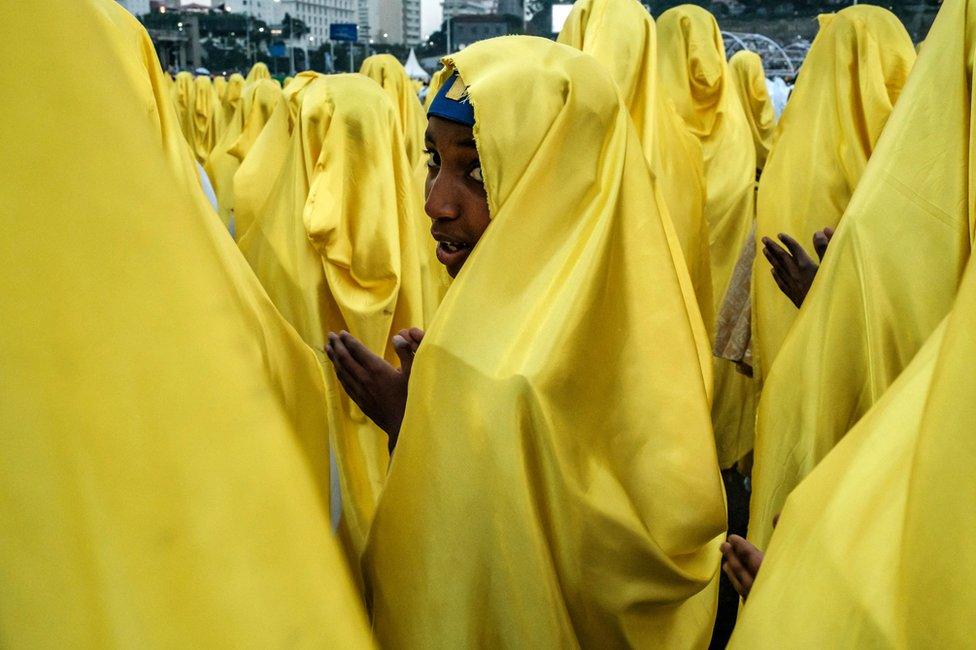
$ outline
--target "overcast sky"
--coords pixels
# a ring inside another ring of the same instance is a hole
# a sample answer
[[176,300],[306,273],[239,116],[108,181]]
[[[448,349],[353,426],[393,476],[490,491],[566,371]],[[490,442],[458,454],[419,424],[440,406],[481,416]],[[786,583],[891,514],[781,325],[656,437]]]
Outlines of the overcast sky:
[[[431,33],[439,28],[441,22],[442,12],[441,0],[421,0],[422,8],[422,34],[425,39]],[[189,4],[193,3],[209,5],[213,4],[212,0],[181,0],[181,4]]]

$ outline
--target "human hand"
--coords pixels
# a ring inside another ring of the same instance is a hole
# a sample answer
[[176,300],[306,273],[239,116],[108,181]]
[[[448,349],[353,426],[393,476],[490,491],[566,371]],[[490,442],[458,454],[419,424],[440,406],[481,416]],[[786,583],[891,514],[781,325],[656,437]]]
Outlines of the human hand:
[[390,452],[395,447],[406,406],[408,383],[414,356],[424,335],[421,330],[413,328],[398,333],[393,339],[394,348],[401,362],[401,368],[397,369],[370,350],[348,332],[330,333],[326,352],[336,371],[337,376],[344,390],[363,412],[368,417],[388,435]]
[[723,557],[722,569],[733,585],[740,597],[744,600],[748,597],[764,558],[764,553],[745,539],[737,535],[730,535],[727,542],[721,545]]
[[810,257],[799,243],[788,235],[780,233],[779,239],[786,245],[786,249],[767,237],[762,238],[763,248],[763,254],[772,266],[771,272],[775,282],[782,292],[793,302],[796,307],[800,308],[813,282],[819,267]]

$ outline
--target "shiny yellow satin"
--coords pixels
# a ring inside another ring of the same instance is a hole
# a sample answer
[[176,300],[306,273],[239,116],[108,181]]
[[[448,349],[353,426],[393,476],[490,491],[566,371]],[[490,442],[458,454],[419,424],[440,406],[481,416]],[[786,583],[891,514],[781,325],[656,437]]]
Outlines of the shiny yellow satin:
[[468,88],[477,121],[474,131],[493,219],[444,299],[415,359],[405,418],[363,560],[375,632],[384,647],[705,647],[710,636],[716,601],[717,551],[725,526],[724,500],[693,329],[679,278],[687,272],[667,229],[637,136],[610,76],[595,59],[567,46],[532,37],[507,37],[475,43],[451,58]]
[[[915,647],[905,644],[902,626],[920,616],[918,611],[900,611],[905,602],[899,589],[900,563],[904,549],[906,503],[911,490],[913,461],[919,441],[919,430],[946,327],[940,325],[903,373],[859,424],[835,447],[789,497],[757,579],[738,619],[730,648],[840,648],[964,647],[969,644],[934,645],[931,636]],[[946,591],[926,589],[920,592],[938,608],[938,617],[947,609]],[[970,513],[934,532],[941,535],[974,519]],[[943,512],[959,493],[936,504],[930,487],[927,502]],[[965,600],[954,605],[971,613],[971,583],[967,583]],[[947,549],[941,541],[925,558],[926,563],[945,553]],[[966,638],[971,641],[971,617],[966,618]],[[968,380],[953,389],[963,391],[972,380]],[[966,462],[968,475],[973,455]]]
[[[791,491],[870,408],[898,376],[949,310],[970,253],[973,229],[969,123],[972,118],[970,91],[973,50],[973,12],[964,1],[946,4],[904,88],[836,232],[817,277],[764,385],[758,416],[749,537],[762,547],[768,542],[773,520]],[[774,165],[779,152],[775,147],[770,165]]]
[[424,132],[426,128],[426,118],[411,81],[404,68],[395,57],[389,54],[378,54],[365,58],[359,72],[380,84],[397,110],[398,121],[403,131],[404,145],[411,165],[416,166],[424,162]]
[[262,62],[257,62],[250,69],[246,77],[246,82],[251,83],[263,79],[271,79],[271,74],[266,64]]
[[[821,17],[822,28],[806,58],[777,133],[776,151],[762,175],[758,197],[757,237],[775,238],[785,232],[804,245],[812,259],[817,259],[812,246],[812,233],[825,227],[836,227],[861,177],[916,58],[911,39],[898,18],[883,8],[863,4]],[[797,308],[781,293],[771,275],[769,262],[760,254],[755,261],[753,281],[753,352],[755,376],[761,381],[767,375],[797,315]]]
[[[664,200],[678,236],[694,289],[694,296],[706,324],[714,321],[711,279],[708,251],[708,228],[704,216],[705,192],[701,146],[696,138],[687,131],[666,95],[658,91],[657,47],[654,21],[646,9],[636,0],[577,0],[557,41],[577,48],[595,57],[609,70],[620,91],[636,128],[646,158],[657,179],[657,187]],[[705,340],[703,356],[706,360],[707,372],[711,372],[711,346]]]
[[[745,113],[733,90],[733,81],[728,69],[722,37],[714,17],[704,9],[690,5],[683,5],[664,12],[657,21],[661,86],[671,99],[687,127],[701,141],[707,192],[705,215],[709,231],[709,248],[712,282],[713,315],[719,312],[732,274],[752,225],[755,207],[755,149]],[[727,360],[716,359],[714,367],[715,385],[713,408],[713,424],[722,468],[730,467],[752,449],[756,395],[754,381],[736,371],[735,366]],[[710,330],[714,332],[714,324],[708,323]]]
[[213,85],[219,101],[220,99],[221,103],[226,95],[227,89],[227,79],[220,75],[213,78]]
[[176,110],[179,123],[186,142],[192,146],[193,128],[194,84],[194,78],[192,74],[186,71],[177,73],[172,88],[172,100]]
[[747,50],[740,50],[729,59],[729,70],[731,74],[732,84],[743,107],[752,134],[756,152],[756,166],[760,171],[764,168],[772,144],[774,130],[776,125],[775,112],[767,90],[765,73],[762,60],[758,54]]
[[[392,363],[398,363],[390,339],[397,331],[423,323],[422,298],[417,246],[415,241],[416,203],[407,193],[413,186],[412,172],[403,148],[393,106],[379,87],[361,75],[338,75],[314,79],[302,95],[299,118],[292,133],[287,159],[269,198],[264,214],[239,240],[240,249],[278,309],[312,348],[323,351],[329,332],[345,330]],[[389,460],[387,436],[358,410],[344,393],[330,367],[328,400],[331,441],[341,489],[341,530],[353,567],[357,567]]]
[[322,75],[312,72],[304,72],[299,74],[283,95],[284,103],[278,103],[264,124],[254,123],[254,128],[246,128],[230,152],[242,161],[234,176],[234,205],[235,235],[239,240],[264,212],[270,195],[287,158],[292,130],[297,121],[302,95],[309,85]]
[[216,114],[218,101],[210,78],[205,76],[197,76],[194,81],[194,86],[192,120],[192,137],[191,144],[193,152],[198,162],[204,163],[214,146],[216,138]]
[[[5,12],[0,82],[9,89],[28,65],[44,65],[46,72],[18,90],[19,102],[0,102],[4,139],[0,169],[0,250],[7,266],[0,276],[0,423],[0,602],[0,638],[10,647],[217,647],[272,646],[369,647],[366,623],[328,525],[328,464],[322,376],[314,356],[279,316],[205,202],[149,36],[117,2],[103,0],[51,0],[20,12]],[[55,128],[58,139],[39,139],[36,134]],[[58,215],[58,228],[36,215]]]
[[284,99],[280,88],[269,80],[259,80],[245,88],[239,104],[231,121],[227,126],[224,136],[216,145],[204,166],[213,185],[218,201],[218,212],[224,224],[229,224],[233,213],[235,196],[234,187],[234,176],[242,161],[278,105],[284,105]]
[[234,73],[226,80],[222,92],[217,86],[218,81],[223,80],[223,76],[215,78],[214,83],[218,96],[219,106],[216,143],[223,139],[241,104],[245,83],[244,77],[238,73]]
[[[412,193],[422,208],[423,194],[427,173],[424,138],[427,121],[411,80],[403,67],[396,58],[388,54],[368,56],[362,63],[360,73],[369,77],[381,85],[397,109],[398,122],[402,130],[404,147],[414,172],[414,189]],[[424,290],[424,324],[431,321],[451,281],[436,257],[436,244],[429,233],[430,221],[422,211],[418,211],[419,218],[416,224],[416,240],[421,243],[420,269]]]

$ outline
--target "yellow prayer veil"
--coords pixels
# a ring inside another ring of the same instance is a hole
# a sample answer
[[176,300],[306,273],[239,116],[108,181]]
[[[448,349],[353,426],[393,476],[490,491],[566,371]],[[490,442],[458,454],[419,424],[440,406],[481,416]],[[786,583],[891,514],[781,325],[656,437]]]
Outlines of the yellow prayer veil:
[[280,104],[284,109],[284,101],[281,89],[270,80],[260,80],[246,86],[234,115],[227,127],[224,136],[216,145],[205,165],[207,173],[214,187],[218,202],[218,211],[224,224],[229,224],[234,206],[234,176],[242,161],[270,118],[275,108]]
[[[322,375],[313,355],[277,313],[203,198],[152,44],[143,27],[115,2],[104,0],[54,0],[5,14],[0,83],[12,88],[26,67],[42,64],[47,72],[18,90],[19,102],[0,102],[4,139],[0,169],[0,250],[8,266],[0,276],[0,423],[0,602],[0,638],[11,647],[226,647],[290,645],[369,647],[368,631],[328,523],[328,465]],[[57,140],[36,137],[41,130],[56,128]],[[36,215],[58,215],[56,229]]]
[[177,73],[172,88],[172,96],[181,129],[188,144],[192,146],[193,122],[194,82],[194,78],[192,74],[186,71]]
[[687,272],[679,255],[673,258],[658,197],[630,117],[608,73],[595,59],[575,49],[540,38],[513,36],[478,42],[445,61],[464,79],[476,117],[475,134],[492,220],[448,292],[416,356],[401,433],[362,562],[379,642],[391,647],[551,647],[586,646],[701,647],[707,644],[714,618],[717,552],[725,527],[725,506],[694,333],[679,277]]
[[647,160],[656,177],[658,190],[663,197],[677,234],[693,285],[696,299],[704,321],[710,331],[714,320],[711,279],[708,251],[708,227],[704,217],[705,187],[701,146],[696,138],[687,131],[666,95],[658,91],[657,48],[654,22],[647,10],[636,0],[577,0],[559,36],[558,42],[578,48],[600,61],[611,73],[632,118]]
[[216,137],[216,113],[218,102],[211,80],[206,76],[197,76],[194,81],[194,86],[192,120],[192,139],[191,143],[194,154],[200,163],[205,162],[214,146]]
[[[758,416],[749,537],[762,548],[769,541],[773,520],[791,491],[870,408],[908,364],[951,307],[962,272],[970,255],[974,220],[970,132],[976,10],[967,1],[946,2],[846,210],[812,288],[765,381]],[[776,144],[769,166],[775,165],[780,150]]]
[[271,80],[271,74],[266,64],[262,62],[256,62],[251,68],[246,77],[246,83],[251,83],[263,79]]
[[230,152],[242,161],[234,176],[235,195],[234,199],[235,235],[239,240],[264,211],[275,184],[288,155],[291,135],[299,115],[302,95],[310,84],[323,75],[313,72],[299,73],[286,91],[281,91],[285,101],[276,105],[271,115],[255,134],[255,129],[246,129]]
[[[410,191],[422,208],[427,171],[424,139],[427,122],[425,113],[416,93],[414,86],[405,69],[396,58],[388,54],[368,56],[362,63],[360,73],[369,77],[382,86],[397,110],[398,122],[402,130],[404,146],[414,174],[414,189]],[[415,224],[417,241],[421,248],[419,260],[424,296],[424,325],[430,322],[451,280],[436,257],[436,244],[430,235],[430,221],[421,210],[417,210],[419,218]]]
[[[704,9],[690,5],[683,5],[664,12],[657,21],[661,86],[673,101],[686,126],[699,138],[703,149],[707,195],[705,215],[709,231],[713,305],[713,314],[718,314],[734,268],[749,234],[754,217],[755,195],[755,149],[745,112],[736,96],[728,69],[722,37],[714,17]],[[738,373],[732,362],[717,358],[714,365],[715,385],[713,422],[721,467],[729,467],[748,453],[752,446],[755,406],[755,388],[752,380]]]
[[[421,288],[415,238],[416,204],[407,191],[412,188],[412,171],[404,153],[393,105],[378,86],[361,75],[338,75],[316,78],[302,95],[299,117],[291,138],[289,154],[262,216],[240,239],[239,247],[276,306],[309,345],[322,353],[329,332],[345,330],[393,364],[398,363],[390,339],[397,331],[422,324]],[[387,437],[344,394],[331,367],[327,369],[329,422],[341,493],[342,533],[353,561],[357,565],[389,460]]]
[[[775,240],[779,233],[787,233],[806,247],[813,260],[812,233],[825,227],[836,227],[860,179],[916,58],[910,37],[896,15],[880,7],[861,4],[821,18],[822,27],[804,63],[776,135],[776,151],[762,175],[758,197],[756,238],[768,237]],[[772,277],[768,261],[760,254],[755,260],[753,282],[753,354],[756,377],[764,380],[796,317],[797,309],[780,291]]]
[[756,152],[756,166],[760,171],[764,168],[772,143],[776,122],[774,109],[768,93],[762,59],[757,53],[746,50],[741,50],[733,55],[728,62],[734,88],[743,108],[752,133]]
[[[222,138],[228,126],[236,114],[241,104],[245,83],[244,77],[238,73],[234,73],[226,80],[225,87],[222,94],[218,93],[221,108],[220,113],[222,120],[218,125],[217,142]],[[223,77],[218,77],[215,81],[215,89],[218,80],[223,79]]]

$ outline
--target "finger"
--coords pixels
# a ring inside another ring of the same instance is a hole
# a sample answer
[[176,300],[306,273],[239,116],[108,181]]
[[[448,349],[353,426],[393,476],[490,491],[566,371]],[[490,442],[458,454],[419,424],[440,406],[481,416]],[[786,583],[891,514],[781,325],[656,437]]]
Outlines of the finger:
[[748,591],[746,586],[743,581],[744,572],[742,567],[737,558],[733,554],[727,558],[723,568],[738,593],[743,597],[747,596]]
[[767,258],[774,267],[778,269],[783,278],[788,277],[798,280],[800,275],[798,266],[792,255],[785,249],[774,243],[764,249],[770,253]]
[[799,278],[799,267],[805,264],[812,264],[812,260],[809,256],[806,251],[795,239],[784,233],[778,236],[788,248],[792,259],[792,267],[797,269],[796,277]]
[[813,235],[813,245],[816,253],[820,261],[822,262],[825,254],[828,247],[829,241],[828,237],[821,231],[819,231]]
[[334,350],[330,344],[326,349],[327,354],[334,367],[336,374],[341,386],[348,396],[358,403],[363,394],[362,388],[348,373],[335,357]]
[[414,327],[415,328],[410,328],[409,332],[413,340],[418,346],[423,339],[425,335],[424,330]]
[[408,377],[411,371],[414,357],[414,352],[411,343],[399,334],[392,337],[392,344],[397,355],[400,360],[401,370]]
[[786,246],[792,256],[798,258],[807,254],[804,248],[791,236],[785,233],[780,233],[778,236],[779,240]]
[[734,553],[727,562],[730,569],[734,574],[738,583],[743,590],[739,592],[743,597],[747,596],[752,584],[754,580],[754,575],[750,573],[748,569],[743,564],[741,558]]
[[337,363],[356,383],[363,384],[369,380],[369,372],[353,357],[344,343],[336,334],[330,333],[329,337],[335,359]]
[[823,232],[829,241],[833,236],[835,232],[835,229],[831,227],[824,227]]
[[727,563],[723,563],[722,568],[723,572],[731,583],[737,594],[744,598],[744,594],[745,592],[743,586],[739,582],[736,576]]
[[388,364],[382,358],[375,354],[353,336],[347,332],[343,331],[338,335],[341,342],[361,367],[370,372],[377,372]]
[[740,564],[749,572],[753,579],[757,575],[762,563],[764,555],[759,549],[743,537],[737,535],[733,535],[728,539],[733,552],[739,560]]
[[420,332],[422,337],[422,331],[416,328],[402,329],[396,334],[403,338],[410,346],[412,351],[416,352],[419,347],[420,339],[415,339],[414,332]]

